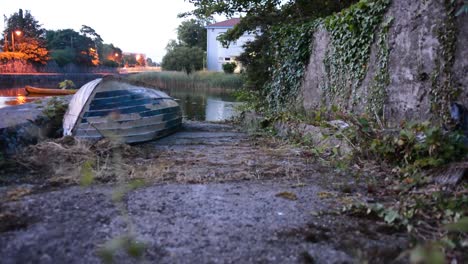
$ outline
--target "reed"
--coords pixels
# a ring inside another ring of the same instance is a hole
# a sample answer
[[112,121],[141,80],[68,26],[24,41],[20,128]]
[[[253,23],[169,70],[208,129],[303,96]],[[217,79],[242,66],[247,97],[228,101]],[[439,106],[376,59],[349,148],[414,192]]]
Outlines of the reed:
[[141,81],[161,88],[162,89],[176,88],[197,89],[212,88],[235,89],[241,88],[243,84],[243,80],[241,76],[237,74],[226,74],[222,72],[198,72],[188,75],[182,72],[162,71],[164,72],[145,72],[132,75],[129,78],[133,80]]

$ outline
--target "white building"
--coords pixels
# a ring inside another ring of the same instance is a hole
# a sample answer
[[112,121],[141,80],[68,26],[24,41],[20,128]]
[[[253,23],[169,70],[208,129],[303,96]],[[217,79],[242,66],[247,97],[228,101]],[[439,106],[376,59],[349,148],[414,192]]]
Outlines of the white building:
[[243,51],[243,46],[246,42],[251,41],[255,38],[255,34],[248,34],[246,33],[242,36],[236,41],[230,43],[229,48],[224,48],[221,43],[221,42],[217,40],[217,37],[233,27],[240,22],[240,18],[231,18],[231,19],[206,26],[207,32],[207,69],[210,71],[223,71],[222,66],[225,63],[231,62],[235,62],[238,64],[238,68],[235,70],[240,70],[240,64],[236,60],[237,56],[239,56]]

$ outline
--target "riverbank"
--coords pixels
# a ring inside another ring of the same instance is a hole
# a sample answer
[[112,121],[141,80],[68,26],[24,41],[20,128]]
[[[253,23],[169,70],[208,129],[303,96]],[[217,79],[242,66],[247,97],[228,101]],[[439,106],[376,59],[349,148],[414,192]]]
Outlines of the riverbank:
[[113,73],[0,73],[0,88],[10,88],[23,87],[27,85],[39,87],[53,88],[57,88],[59,83],[65,80],[69,80],[73,81],[76,87],[80,87],[84,84],[92,80],[97,78],[101,78],[107,75],[116,75]]
[[[358,184],[359,179],[338,174],[312,161],[301,148],[273,138],[243,133],[237,125],[196,122],[185,122],[182,131],[160,140],[133,146],[96,145],[89,148],[72,141],[58,141],[30,149],[20,162],[27,167],[22,167],[13,181],[4,181],[1,190],[0,253],[7,264],[24,260],[35,261],[78,263],[98,263],[113,256],[123,262],[132,263],[138,260],[158,263],[225,262],[255,263],[259,262],[326,263],[358,262],[363,259],[373,263],[393,260],[408,247],[408,238],[405,233],[386,224],[359,217],[336,214],[336,210],[354,201],[367,198],[348,191],[343,186]],[[79,150],[82,155],[69,155]]]

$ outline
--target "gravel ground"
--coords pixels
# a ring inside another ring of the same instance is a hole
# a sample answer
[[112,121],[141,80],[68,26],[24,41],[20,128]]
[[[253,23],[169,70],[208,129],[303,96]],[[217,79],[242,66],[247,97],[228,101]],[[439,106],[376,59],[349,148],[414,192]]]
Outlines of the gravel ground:
[[[121,200],[115,198],[123,184],[100,184],[89,187],[71,186],[40,188],[33,184],[10,185],[0,189],[0,219],[0,249],[1,263],[101,263],[112,258],[115,263],[358,263],[365,260],[375,263],[392,262],[408,244],[405,235],[373,221],[334,213],[351,196],[338,191],[330,183],[337,176],[321,169],[302,156],[298,148],[250,136],[230,125],[188,122],[182,131],[166,138],[136,146],[143,150],[157,153],[151,167],[166,167],[158,172],[151,183],[127,192]],[[135,165],[144,158],[135,157]]]

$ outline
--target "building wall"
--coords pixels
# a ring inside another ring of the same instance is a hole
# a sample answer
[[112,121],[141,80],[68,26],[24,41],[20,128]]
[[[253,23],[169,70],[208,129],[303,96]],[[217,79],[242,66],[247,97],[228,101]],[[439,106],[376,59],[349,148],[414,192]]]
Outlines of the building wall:
[[230,28],[207,28],[207,69],[210,71],[222,71],[222,64],[235,61],[236,57],[240,55],[243,51],[243,46],[246,42],[254,39],[256,35],[250,34],[245,34],[236,41],[230,44],[229,48],[224,48],[221,43],[217,39],[218,36],[225,32]]

